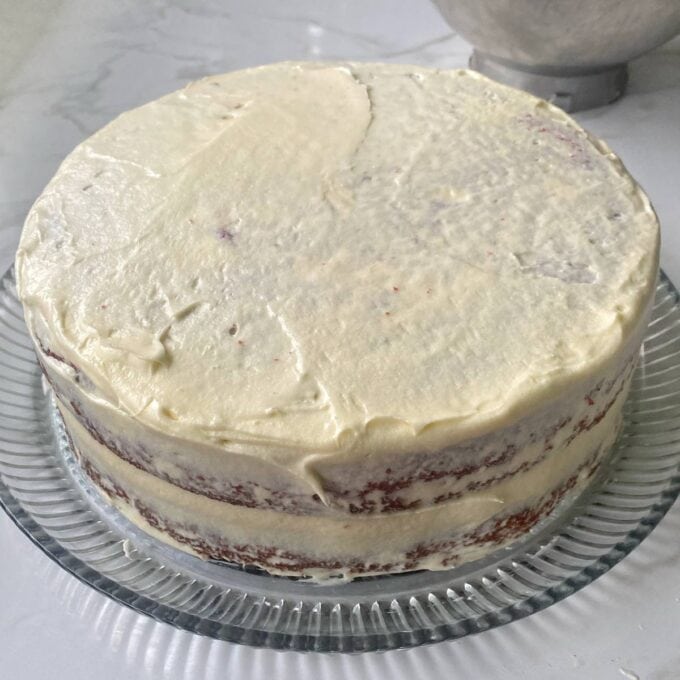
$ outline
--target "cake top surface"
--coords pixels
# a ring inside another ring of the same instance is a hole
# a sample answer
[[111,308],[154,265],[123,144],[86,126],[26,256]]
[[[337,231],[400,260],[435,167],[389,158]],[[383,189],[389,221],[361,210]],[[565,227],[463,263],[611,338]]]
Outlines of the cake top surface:
[[285,63],[205,78],[179,91],[124,114],[76,148],[36,202],[27,218],[17,258],[18,284],[30,327],[39,342],[83,371],[99,396],[149,425],[187,437],[280,457],[446,444],[514,417],[610,360],[622,346],[650,298],[657,270],[658,226],[649,202],[615,156],[556,107],[472,73],[393,65]]

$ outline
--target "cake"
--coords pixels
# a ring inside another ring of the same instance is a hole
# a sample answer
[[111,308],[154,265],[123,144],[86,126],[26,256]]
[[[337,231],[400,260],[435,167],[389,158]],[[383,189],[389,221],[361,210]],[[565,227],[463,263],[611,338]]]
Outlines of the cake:
[[567,495],[582,490],[614,444],[652,301],[658,269],[658,224],[648,199],[612,152],[556,107],[469,71],[354,63],[283,63],[206,78],[119,117],[72,151],[29,212],[16,259],[17,287],[40,364],[49,382],[80,465],[108,501],[148,534],[203,558],[263,569],[271,574],[323,579],[449,568],[509,544],[536,526]]

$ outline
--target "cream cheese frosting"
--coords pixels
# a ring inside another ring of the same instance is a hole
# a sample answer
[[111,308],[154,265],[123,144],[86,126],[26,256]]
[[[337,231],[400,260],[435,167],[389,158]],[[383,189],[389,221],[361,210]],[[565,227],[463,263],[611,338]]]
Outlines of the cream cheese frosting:
[[509,424],[617,359],[650,301],[658,267],[658,224],[648,200],[614,154],[555,107],[466,70],[446,71],[398,65],[288,63],[210,77],[124,114],[83,143],[68,157],[28,215],[17,256],[18,288],[33,336],[88,377],[87,394],[148,427],[185,439],[264,459],[302,474],[319,459],[434,450]]

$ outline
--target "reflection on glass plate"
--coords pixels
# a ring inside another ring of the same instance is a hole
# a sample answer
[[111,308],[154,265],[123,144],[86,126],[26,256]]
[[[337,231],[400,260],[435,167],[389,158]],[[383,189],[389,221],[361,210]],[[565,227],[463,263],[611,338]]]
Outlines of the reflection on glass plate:
[[586,492],[561,504],[550,518],[519,542],[484,559],[449,571],[416,573],[322,586],[238,569],[192,557],[148,537],[107,505],[75,464],[48,395],[43,392],[40,374],[15,293],[13,273],[7,272],[0,285],[0,502],[13,520],[45,553],[81,580],[114,599],[156,619],[207,636],[263,647],[326,651],[359,651],[408,647],[483,631],[543,609],[594,580],[629,553],[657,524],[680,492],[680,310],[677,291],[663,275],[659,284],[653,314],[625,412],[625,426],[611,458]]

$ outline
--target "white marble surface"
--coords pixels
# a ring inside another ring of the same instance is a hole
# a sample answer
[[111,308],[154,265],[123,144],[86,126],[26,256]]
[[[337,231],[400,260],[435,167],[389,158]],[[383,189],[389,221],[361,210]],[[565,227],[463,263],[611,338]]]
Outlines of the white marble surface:
[[[121,607],[67,575],[33,546],[2,514],[0,520],[0,677],[10,679],[136,680],[217,678],[401,678],[678,680],[680,671],[680,508],[677,504],[644,544],[597,582],[548,610],[486,634],[413,650],[346,657],[271,652],[216,642],[174,630]],[[427,0],[287,0],[179,0],[171,3],[157,0],[0,0],[0,268],[10,265],[25,212],[69,149],[122,110],[142,103],[201,75],[282,59],[344,58],[400,61],[449,67],[464,66],[470,48],[450,30]],[[676,41],[633,63],[629,95],[617,105],[579,115],[581,122],[610,143],[649,192],[664,228],[662,264],[673,280],[680,282],[680,41]]]

